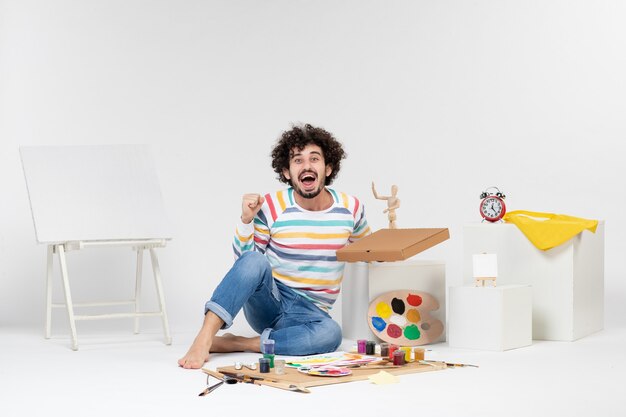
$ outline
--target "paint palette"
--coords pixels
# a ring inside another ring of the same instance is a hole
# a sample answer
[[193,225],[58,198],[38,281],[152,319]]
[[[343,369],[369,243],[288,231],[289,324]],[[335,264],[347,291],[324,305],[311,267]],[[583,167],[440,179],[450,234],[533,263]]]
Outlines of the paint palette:
[[378,337],[387,342],[403,346],[415,346],[437,342],[444,329],[443,323],[428,313],[439,309],[439,303],[431,294],[412,290],[397,290],[380,295],[370,303],[368,311],[368,323],[373,333]]

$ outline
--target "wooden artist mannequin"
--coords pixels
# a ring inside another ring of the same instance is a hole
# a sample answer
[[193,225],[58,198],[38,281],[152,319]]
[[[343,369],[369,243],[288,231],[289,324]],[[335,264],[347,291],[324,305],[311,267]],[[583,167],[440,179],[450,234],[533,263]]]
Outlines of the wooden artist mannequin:
[[391,196],[380,196],[376,191],[374,182],[372,182],[372,188],[373,194],[376,199],[383,200],[387,200],[388,207],[382,212],[388,214],[389,225],[389,229],[396,229],[397,227],[395,220],[397,219],[395,210],[400,207],[400,200],[396,197],[398,189],[397,185],[392,185],[391,190]]

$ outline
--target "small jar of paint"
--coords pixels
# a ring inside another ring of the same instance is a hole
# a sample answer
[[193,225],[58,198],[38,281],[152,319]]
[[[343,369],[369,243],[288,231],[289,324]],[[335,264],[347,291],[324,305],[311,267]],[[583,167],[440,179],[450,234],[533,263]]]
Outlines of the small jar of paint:
[[263,357],[269,360],[270,368],[274,368],[274,361],[275,355],[273,354],[269,354],[265,353],[264,352]]
[[393,356],[395,351],[397,351],[398,347],[398,345],[392,344],[390,344],[388,348],[389,355],[389,359],[392,360],[393,360],[394,356]]
[[376,344],[374,341],[367,341],[366,344],[366,349],[365,353],[368,355],[373,355],[375,354],[375,350]]
[[269,373],[270,371],[270,361],[269,359],[264,357],[259,359],[259,372],[262,373]]
[[404,352],[405,356],[405,363],[408,363],[412,361],[412,357],[411,356],[412,352],[412,348],[410,347],[401,347],[400,350],[402,350]]
[[404,365],[405,353],[404,351],[400,350],[395,350],[393,354],[393,365],[397,365],[396,366],[400,365]]
[[275,341],[271,339],[268,339],[264,341],[263,340],[262,353],[267,354],[275,354]]
[[359,339],[358,341],[357,339],[357,352],[361,354],[365,354],[366,352],[366,348],[367,340],[363,339]]
[[285,360],[280,359],[274,361],[274,372],[279,375],[281,375],[285,374],[285,367],[286,363]]
[[413,349],[414,359],[415,361],[424,360],[425,358],[425,349],[416,347],[414,348]]
[[388,357],[389,355],[389,343],[383,342],[381,343],[380,344],[380,356],[383,357]]

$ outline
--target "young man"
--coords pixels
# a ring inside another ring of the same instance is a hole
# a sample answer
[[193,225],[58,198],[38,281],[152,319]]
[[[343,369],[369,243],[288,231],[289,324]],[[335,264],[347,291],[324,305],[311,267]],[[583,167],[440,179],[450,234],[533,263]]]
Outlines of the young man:
[[[355,198],[326,187],[336,178],[345,153],[340,143],[326,130],[308,125],[296,126],[282,134],[272,152],[272,166],[280,181],[290,185],[288,189],[265,195],[247,194],[243,196],[241,218],[236,230],[233,246],[237,260],[205,306],[205,318],[201,329],[186,355],[177,362],[181,367],[195,369],[202,367],[211,352],[260,351],[263,341],[270,339],[275,340],[275,353],[285,355],[305,355],[335,351],[342,339],[340,326],[329,317],[328,312],[338,296],[343,275],[344,264],[336,260],[336,250],[370,233],[362,204]],[[261,335],[254,337],[236,336],[228,333],[216,337],[218,330],[230,327],[235,316],[243,308],[248,324]]]

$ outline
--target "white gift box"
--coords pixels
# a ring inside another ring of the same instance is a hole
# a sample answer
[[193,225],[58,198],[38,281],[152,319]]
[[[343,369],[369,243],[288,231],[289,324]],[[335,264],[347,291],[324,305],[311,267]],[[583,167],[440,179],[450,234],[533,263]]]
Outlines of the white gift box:
[[572,341],[602,329],[604,317],[604,222],[600,220],[595,234],[586,230],[563,244],[547,251],[538,250],[515,225],[502,223],[478,223],[464,226],[464,263],[463,281],[468,284],[472,282],[472,255],[482,253],[496,253],[498,261],[498,274],[497,285],[506,284],[527,284],[532,286],[533,312],[533,339]]
[[532,343],[532,291],[529,285],[500,285],[495,287],[450,287],[449,292],[449,306],[448,339],[449,347],[498,351],[502,351],[527,346]]

